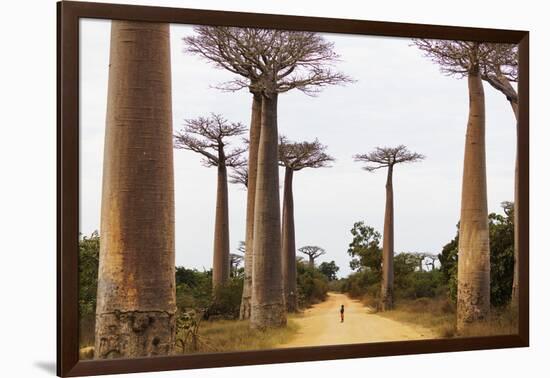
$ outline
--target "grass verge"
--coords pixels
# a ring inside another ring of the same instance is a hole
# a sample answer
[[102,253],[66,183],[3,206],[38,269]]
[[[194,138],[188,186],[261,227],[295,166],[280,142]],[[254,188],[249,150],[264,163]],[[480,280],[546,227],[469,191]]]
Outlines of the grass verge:
[[447,298],[420,298],[415,300],[404,300],[396,301],[394,310],[386,312],[378,312],[378,315],[394,320],[415,325],[419,325],[432,330],[437,336],[442,338],[504,335],[517,333],[517,315],[509,309],[492,309],[488,320],[470,325],[459,334],[456,329],[456,315],[454,305]]
[[[298,326],[290,317],[287,321],[287,326],[282,328],[271,328],[264,331],[254,330],[249,327],[249,321],[227,320],[205,321],[201,322],[196,343],[189,341],[185,349],[185,354],[201,353],[224,352],[271,349],[280,344],[285,343],[291,340],[297,332]],[[181,347],[177,347],[177,352],[182,353]]]

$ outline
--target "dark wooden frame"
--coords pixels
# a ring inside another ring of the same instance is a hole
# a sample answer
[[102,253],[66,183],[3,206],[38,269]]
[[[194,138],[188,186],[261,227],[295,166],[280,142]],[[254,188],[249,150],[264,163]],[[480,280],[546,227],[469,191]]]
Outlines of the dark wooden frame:
[[[57,375],[62,376],[75,376],[154,371],[259,364],[426,353],[529,346],[529,32],[519,31],[337,19],[228,12],[187,9],[62,1],[57,4],[57,37],[58,41],[57,62],[57,277]],[[519,215],[520,276],[519,317],[519,333],[514,335],[357,344],[179,356],[92,361],[78,361],[78,246],[79,224],[79,18],[114,19],[156,22],[272,28],[383,36],[465,40],[519,44],[519,124],[518,131],[519,181],[519,198],[522,204]]]

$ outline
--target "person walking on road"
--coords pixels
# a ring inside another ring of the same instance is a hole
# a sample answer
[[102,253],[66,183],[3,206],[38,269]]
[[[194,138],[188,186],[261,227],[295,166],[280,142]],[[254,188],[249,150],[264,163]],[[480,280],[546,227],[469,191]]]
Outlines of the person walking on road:
[[344,321],[344,305],[341,305],[340,312],[341,323],[345,322]]

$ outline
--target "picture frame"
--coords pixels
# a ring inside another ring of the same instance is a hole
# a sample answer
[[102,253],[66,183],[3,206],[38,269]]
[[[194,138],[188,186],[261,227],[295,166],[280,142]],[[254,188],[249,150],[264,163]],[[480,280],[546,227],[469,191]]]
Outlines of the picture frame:
[[[75,376],[158,371],[258,364],[263,364],[445,352],[529,346],[529,32],[523,31],[358,20],[232,12],[145,6],[63,1],[57,4],[57,226],[57,375],[62,376]],[[518,199],[523,205],[518,213],[519,275],[522,284],[519,288],[519,330],[517,335],[472,337],[357,344],[222,353],[107,360],[79,360],[78,276],[79,199],[79,20],[84,18],[224,26],[252,27],[375,36],[442,39],[518,44],[519,54],[519,116],[517,140],[518,172]]]

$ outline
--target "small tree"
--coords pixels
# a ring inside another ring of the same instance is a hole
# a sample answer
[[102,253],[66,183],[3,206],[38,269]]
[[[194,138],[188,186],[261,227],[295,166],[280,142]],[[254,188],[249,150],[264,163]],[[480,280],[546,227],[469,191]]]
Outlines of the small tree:
[[370,172],[387,167],[386,196],[386,200],[384,224],[383,239],[383,252],[381,296],[381,303],[380,307],[382,311],[391,310],[393,307],[393,285],[394,275],[393,268],[394,246],[394,231],[393,188],[393,169],[396,164],[416,162],[423,160],[424,156],[420,154],[408,151],[404,145],[400,145],[394,148],[386,147],[377,147],[373,152],[365,154],[358,154],[354,156],[355,161],[366,163],[364,169]]
[[311,268],[315,267],[314,266],[315,260],[316,259],[321,256],[326,254],[326,252],[323,248],[316,246],[305,246],[300,248],[299,247],[298,251],[308,256],[308,263]]
[[293,179],[294,173],[305,168],[316,168],[327,167],[330,162],[334,160],[332,157],[325,153],[326,147],[317,140],[310,142],[303,142],[297,143],[289,141],[285,136],[279,136],[279,165],[285,168],[283,206],[282,225],[282,271],[284,288],[285,300],[287,307],[287,311],[292,312],[297,311],[297,281],[296,258],[295,235],[294,209],[293,188]]
[[362,221],[354,223],[353,227],[350,231],[353,237],[352,241],[349,245],[347,253],[353,258],[350,262],[350,268],[353,270],[360,270],[367,269],[374,273],[376,280],[380,274],[382,263],[382,255],[380,247],[381,234],[372,227],[367,225]]
[[229,235],[228,197],[227,178],[227,167],[237,167],[242,166],[244,162],[241,156],[245,149],[240,148],[226,149],[229,144],[228,138],[241,135],[246,129],[242,124],[229,122],[220,115],[212,113],[210,117],[200,117],[196,119],[186,120],[185,128],[175,135],[175,148],[188,150],[200,154],[203,158],[202,162],[207,167],[216,166],[218,175],[215,225],[214,238],[213,269],[213,288],[227,281],[230,274]]

